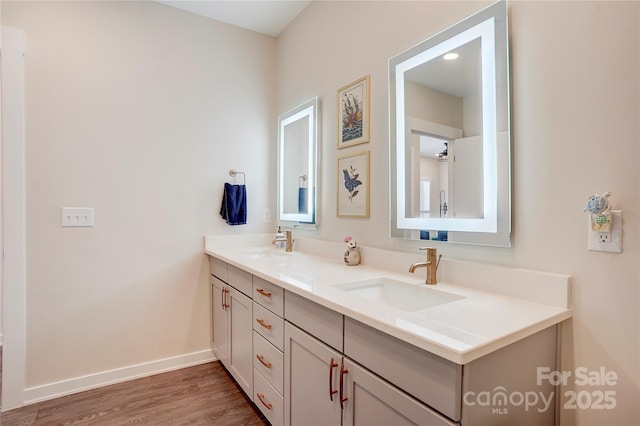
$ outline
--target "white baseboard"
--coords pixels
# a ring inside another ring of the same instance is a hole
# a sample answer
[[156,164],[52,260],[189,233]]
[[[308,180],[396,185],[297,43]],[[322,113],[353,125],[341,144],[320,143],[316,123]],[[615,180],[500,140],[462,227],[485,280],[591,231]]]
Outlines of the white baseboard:
[[177,356],[111,370],[38,386],[24,389],[24,405],[31,404],[113,384],[170,371],[197,365],[217,360],[211,349]]

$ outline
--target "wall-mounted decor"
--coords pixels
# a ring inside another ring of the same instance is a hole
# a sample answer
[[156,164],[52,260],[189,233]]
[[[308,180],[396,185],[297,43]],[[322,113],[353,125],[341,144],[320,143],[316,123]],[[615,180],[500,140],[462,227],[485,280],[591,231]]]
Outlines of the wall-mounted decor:
[[337,144],[339,149],[349,146],[369,142],[369,107],[370,77],[367,75],[339,89],[337,94],[338,128],[338,140]]
[[365,151],[338,158],[337,195],[337,217],[352,217],[369,218],[369,181],[370,177],[369,166],[369,151]]

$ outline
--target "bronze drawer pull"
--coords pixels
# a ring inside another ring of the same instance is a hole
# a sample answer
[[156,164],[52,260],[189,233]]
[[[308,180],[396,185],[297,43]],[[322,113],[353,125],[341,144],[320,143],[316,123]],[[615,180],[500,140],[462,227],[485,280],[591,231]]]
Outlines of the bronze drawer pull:
[[270,298],[272,295],[272,293],[264,290],[264,289],[259,288],[255,290],[262,295]]
[[256,394],[261,403],[268,409],[271,410],[272,406],[272,404],[265,401],[264,399],[264,395],[260,393],[258,393]]
[[269,362],[264,360],[264,356],[259,354],[256,355],[257,358],[265,367],[270,369],[272,365],[273,364]]
[[272,325],[265,323],[264,320],[260,319],[256,319],[256,322],[260,325],[266,329],[271,330],[272,326]]

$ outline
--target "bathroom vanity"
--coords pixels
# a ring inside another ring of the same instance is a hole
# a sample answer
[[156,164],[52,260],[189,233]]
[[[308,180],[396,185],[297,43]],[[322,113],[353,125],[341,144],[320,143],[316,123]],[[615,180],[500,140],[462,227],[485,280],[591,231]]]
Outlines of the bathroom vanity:
[[[350,267],[343,265],[339,250],[334,258],[297,250],[290,254],[266,244],[250,244],[251,238],[209,237],[205,249],[210,261],[213,320],[212,350],[249,397],[273,425],[408,424],[445,425],[555,424],[557,389],[547,380],[541,380],[539,367],[551,372],[561,369],[557,364],[560,323],[571,316],[569,305],[569,276],[443,260],[437,286],[425,286],[424,277],[365,265]],[[373,249],[366,253],[369,259],[404,256]]]

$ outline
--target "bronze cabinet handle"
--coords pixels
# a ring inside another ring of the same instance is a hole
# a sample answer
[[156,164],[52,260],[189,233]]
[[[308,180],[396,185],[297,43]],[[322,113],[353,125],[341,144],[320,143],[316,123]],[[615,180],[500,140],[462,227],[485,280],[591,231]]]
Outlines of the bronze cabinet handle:
[[260,401],[267,409],[271,410],[272,406],[272,404],[264,400],[264,394],[258,393],[256,395]]
[[339,390],[334,390],[332,389],[333,383],[333,369],[338,366],[338,364],[334,362],[334,358],[332,357],[330,361],[329,376],[329,390],[330,400],[333,401],[333,395],[339,392],[337,391]]
[[230,291],[225,287],[223,287],[221,291],[222,291],[222,302],[221,300],[223,310],[226,310],[229,306],[227,302],[227,295]]
[[344,364],[341,364],[340,369],[339,392],[340,390],[340,403],[341,409],[344,409],[344,402],[348,400],[348,397],[344,396],[343,397],[343,392],[344,376],[348,373],[348,369],[344,368]]
[[272,365],[272,363],[265,361],[264,356],[259,354],[256,355],[257,358],[265,367],[270,369]]
[[256,319],[256,322],[260,325],[266,329],[270,330],[272,327],[272,325],[265,323],[264,320],[260,319]]
[[262,295],[270,298],[272,295],[272,293],[260,288],[259,288],[255,291]]

